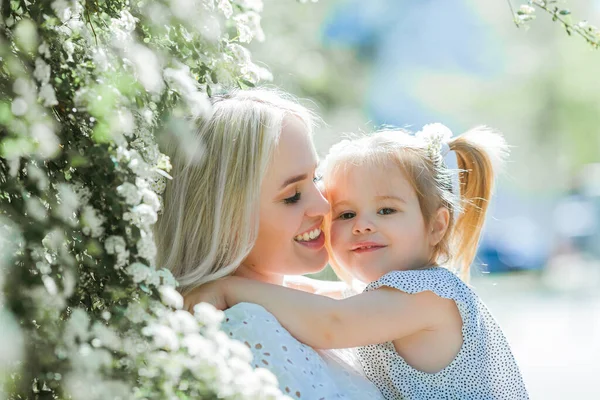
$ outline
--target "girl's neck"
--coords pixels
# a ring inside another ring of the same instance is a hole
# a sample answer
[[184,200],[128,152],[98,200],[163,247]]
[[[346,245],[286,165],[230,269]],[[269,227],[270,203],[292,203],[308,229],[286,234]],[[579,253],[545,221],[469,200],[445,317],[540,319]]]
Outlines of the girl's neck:
[[283,285],[283,275],[268,273],[260,272],[250,267],[248,267],[242,264],[236,270],[233,275],[262,282],[269,283],[277,285]]

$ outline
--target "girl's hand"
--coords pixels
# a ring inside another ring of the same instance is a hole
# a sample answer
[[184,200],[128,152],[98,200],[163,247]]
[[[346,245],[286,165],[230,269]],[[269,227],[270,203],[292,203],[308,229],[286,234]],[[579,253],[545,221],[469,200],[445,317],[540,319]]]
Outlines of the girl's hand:
[[204,302],[212,305],[219,310],[225,310],[229,307],[226,301],[225,290],[227,277],[199,286],[184,296],[184,309],[193,314],[194,314],[193,308],[196,304]]

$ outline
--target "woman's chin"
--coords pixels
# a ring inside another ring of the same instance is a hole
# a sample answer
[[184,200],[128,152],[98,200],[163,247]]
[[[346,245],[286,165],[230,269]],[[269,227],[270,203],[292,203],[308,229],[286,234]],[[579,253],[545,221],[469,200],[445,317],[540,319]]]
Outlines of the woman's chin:
[[322,249],[312,251],[309,257],[305,255],[298,261],[296,271],[292,272],[293,271],[286,272],[286,274],[291,275],[297,275],[310,274],[317,273],[321,271],[326,267],[328,260],[328,254],[325,248],[320,248]]

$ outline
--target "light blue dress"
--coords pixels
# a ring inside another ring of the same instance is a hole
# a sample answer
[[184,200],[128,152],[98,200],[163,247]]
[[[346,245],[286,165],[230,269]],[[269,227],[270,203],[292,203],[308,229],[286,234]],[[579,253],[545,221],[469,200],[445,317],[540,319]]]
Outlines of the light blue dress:
[[323,400],[337,399],[360,400],[364,399],[383,400],[382,395],[371,382],[353,369],[351,364],[345,364],[344,358],[330,352],[319,352],[295,339],[288,331],[283,328],[275,317],[258,304],[241,303],[225,311],[226,318],[221,329],[232,338],[246,344],[252,350],[254,366],[268,369],[277,377],[281,391],[294,399]]

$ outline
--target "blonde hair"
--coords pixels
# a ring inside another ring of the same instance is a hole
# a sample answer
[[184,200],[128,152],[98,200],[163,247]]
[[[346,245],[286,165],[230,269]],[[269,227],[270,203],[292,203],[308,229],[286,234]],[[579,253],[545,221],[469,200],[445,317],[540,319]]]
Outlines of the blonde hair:
[[[443,237],[433,250],[429,262],[434,265],[445,264],[454,269],[464,281],[468,281],[471,264],[475,257],[489,202],[491,198],[495,175],[503,160],[508,153],[506,143],[501,135],[485,127],[479,127],[447,141],[448,148],[456,153],[458,167],[459,193],[454,193],[452,181],[453,171],[447,168],[440,151],[432,153],[430,143],[423,139],[402,130],[383,131],[350,140],[345,140],[332,147],[321,168],[325,188],[330,187],[333,177],[340,171],[346,169],[350,166],[371,165],[381,166],[386,162],[393,161],[406,176],[416,193],[426,225],[430,224],[438,209],[443,206],[448,209],[450,216],[449,225]],[[334,256],[328,234],[326,243],[330,256],[330,265],[343,280],[349,282],[351,278],[339,265]],[[326,218],[325,227],[328,232],[331,222],[331,214]]]
[[237,90],[212,99],[212,116],[195,121],[196,129],[192,140],[170,140],[163,150],[171,159],[173,180],[168,182],[164,194],[163,211],[155,225],[155,235],[158,252],[156,265],[170,269],[180,284],[180,289],[183,294],[202,284],[232,274],[252,249],[257,238],[260,191],[262,182],[279,139],[285,117],[295,117],[303,122],[309,134],[312,134],[314,118],[311,112],[290,97],[274,90],[255,89],[251,90]]

